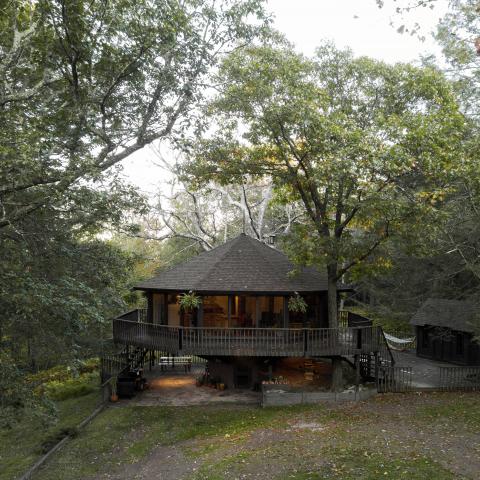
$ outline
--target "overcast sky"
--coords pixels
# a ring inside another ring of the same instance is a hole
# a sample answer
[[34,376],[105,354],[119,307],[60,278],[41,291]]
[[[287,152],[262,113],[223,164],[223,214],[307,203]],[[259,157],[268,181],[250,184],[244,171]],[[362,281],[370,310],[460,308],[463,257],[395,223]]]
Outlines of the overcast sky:
[[[417,36],[401,35],[395,30],[404,22],[395,13],[396,6],[401,5],[402,1],[385,0],[386,7],[378,8],[375,0],[268,0],[268,8],[274,15],[276,28],[285,34],[290,41],[294,43],[298,51],[310,56],[323,40],[331,40],[339,47],[351,47],[356,55],[364,55],[383,60],[390,63],[416,61],[422,54],[440,53],[430,34],[445,11],[447,4],[446,0],[437,0],[435,9],[417,8],[406,18],[407,26],[418,22],[426,38],[425,42],[420,41]],[[166,172],[154,164],[155,156],[151,149],[147,147],[123,162],[124,176],[145,193],[152,195],[160,189],[166,180]],[[390,26],[391,19],[395,22],[396,28]]]

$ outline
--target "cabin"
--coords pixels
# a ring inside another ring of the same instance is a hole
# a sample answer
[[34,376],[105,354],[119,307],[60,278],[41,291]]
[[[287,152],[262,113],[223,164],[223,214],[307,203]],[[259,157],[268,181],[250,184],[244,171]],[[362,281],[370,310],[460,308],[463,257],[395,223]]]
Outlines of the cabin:
[[462,365],[480,365],[480,344],[474,341],[472,322],[479,308],[472,303],[461,300],[437,299],[432,298],[425,301],[411,319],[411,324],[416,328],[417,340],[417,356]]
[[[313,267],[297,267],[280,251],[272,246],[242,234],[221,245],[160,273],[154,277],[138,284],[135,288],[143,292],[147,301],[147,311],[135,310],[113,319],[113,337],[116,344],[125,345],[127,353],[133,349],[160,352],[175,356],[195,355],[206,359],[210,376],[220,377],[228,389],[257,386],[279,359],[350,356],[353,360],[361,355],[378,353],[385,344],[381,329],[373,326],[328,328],[327,272],[322,272]],[[194,291],[201,301],[197,308],[187,311],[181,308],[180,295]],[[290,298],[301,296],[307,305],[304,312],[289,308]],[[339,285],[339,292],[350,290],[347,286]]]

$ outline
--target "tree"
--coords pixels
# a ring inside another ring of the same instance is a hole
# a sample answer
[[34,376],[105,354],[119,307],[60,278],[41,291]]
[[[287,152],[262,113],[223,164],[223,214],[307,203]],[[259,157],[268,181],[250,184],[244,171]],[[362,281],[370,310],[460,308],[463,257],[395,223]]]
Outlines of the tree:
[[[21,219],[49,205],[74,204],[78,190],[92,184],[105,183],[110,168],[156,139],[174,139],[188,127],[192,114],[207,87],[208,75],[221,54],[250,41],[263,27],[264,16],[260,0],[229,0],[218,7],[215,1],[116,1],[97,0],[93,2],[64,0],[60,1],[43,0],[36,2],[11,1],[4,5],[0,22],[0,174],[0,231],[15,227]],[[248,19],[260,19],[256,26]]]
[[211,183],[198,190],[190,188],[185,181],[173,181],[171,194],[159,193],[157,204],[151,210],[143,223],[143,231],[138,235],[144,238],[153,239],[161,241],[174,238],[187,240],[191,246],[199,246],[201,251],[209,250],[230,238],[243,232],[262,242],[268,235],[277,235],[289,232],[293,225],[303,217],[297,204],[281,205],[272,201],[273,183],[270,178],[259,181],[243,178],[240,184],[226,185]]
[[36,369],[97,352],[107,321],[123,307],[132,267],[132,256],[104,240],[106,229],[127,229],[131,215],[144,213],[144,201],[118,174],[121,161],[155,140],[176,142],[188,128],[209,85],[209,75],[224,52],[240,47],[262,32],[267,23],[260,0],[229,0],[225,2],[186,0],[92,0],[41,0],[33,2],[14,0],[2,3],[0,22],[0,269],[0,343],[9,353],[15,367]]
[[[240,175],[273,176],[278,194],[287,201],[300,199],[310,225],[297,229],[296,241],[302,241],[303,253],[297,260],[327,266],[330,327],[337,327],[337,283],[345,274],[359,269],[389,239],[413,227],[433,213],[435,204],[449,186],[449,173],[457,168],[458,145],[462,135],[464,120],[458,109],[451,87],[440,72],[432,68],[418,68],[401,64],[392,66],[366,58],[353,58],[351,51],[340,51],[328,45],[318,49],[315,58],[307,59],[288,48],[256,47],[233,53],[222,65],[219,81],[222,89],[210,108],[220,126],[217,133],[197,144],[192,154],[193,160],[187,168],[193,179],[209,178],[229,183]],[[239,131],[245,132],[240,140]]]

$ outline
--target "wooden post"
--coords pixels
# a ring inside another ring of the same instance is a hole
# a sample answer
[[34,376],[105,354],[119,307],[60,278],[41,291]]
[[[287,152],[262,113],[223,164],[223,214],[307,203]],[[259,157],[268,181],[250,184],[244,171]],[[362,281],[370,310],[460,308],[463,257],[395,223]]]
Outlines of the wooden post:
[[227,327],[231,327],[232,306],[232,301],[233,299],[232,295],[228,295],[228,299],[227,318]]
[[285,297],[283,297],[283,308],[284,316],[283,314],[284,320],[283,318],[284,322],[284,328],[288,328],[289,326],[289,316],[288,303],[288,299],[285,295]]
[[199,327],[203,327],[203,318],[204,314],[203,307],[203,300],[198,309],[197,316],[197,326]]
[[256,301],[256,305],[255,322],[255,327],[257,328],[259,327],[261,322],[260,297],[258,296],[255,297]]
[[359,393],[360,373],[360,356],[359,354],[355,354],[354,358],[355,364],[355,390],[356,394],[355,397],[357,398],[358,393]]
[[153,323],[153,296],[152,292],[147,292],[146,297],[147,295],[147,322],[149,323]]

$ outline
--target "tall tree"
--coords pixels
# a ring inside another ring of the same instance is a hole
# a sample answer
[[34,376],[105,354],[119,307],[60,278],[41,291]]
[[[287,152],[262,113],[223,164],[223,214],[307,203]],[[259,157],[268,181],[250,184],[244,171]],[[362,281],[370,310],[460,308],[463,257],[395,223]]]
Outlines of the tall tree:
[[173,139],[186,128],[207,86],[209,72],[223,53],[250,41],[263,27],[263,22],[249,23],[249,19],[264,19],[260,0],[230,0],[219,5],[214,0],[124,1],[42,0],[37,2],[15,1],[4,3],[0,23],[0,205],[0,231],[15,226],[19,220],[45,206],[73,202],[78,187],[103,181],[109,168],[156,139]]
[[[235,52],[223,63],[219,81],[222,90],[210,108],[220,126],[216,134],[197,145],[189,171],[197,178],[212,178],[229,183],[240,175],[271,175],[285,200],[300,199],[310,225],[300,230],[297,240],[303,241],[303,261],[326,266],[328,276],[329,326],[337,327],[337,283],[345,274],[362,266],[384,242],[410,228],[432,213],[436,200],[449,186],[449,172],[455,169],[458,161],[457,147],[465,124],[449,84],[439,72],[432,68],[418,68],[401,64],[393,66],[366,58],[353,58],[351,51],[340,51],[331,46],[319,48],[314,58],[307,59],[286,48],[277,49],[267,46]],[[339,371],[337,360],[335,370]]]
[[214,0],[92,0],[13,0],[1,3],[0,28],[0,259],[2,266],[0,273],[0,342],[11,351],[13,359],[34,368],[56,361],[67,361],[79,354],[88,336],[122,305],[122,296],[128,281],[129,256],[97,237],[104,228],[123,226],[130,210],[142,211],[142,204],[137,193],[122,181],[115,168],[121,161],[155,140],[175,141],[187,130],[198,106],[210,85],[209,76],[222,54],[249,43],[267,24],[260,0],[228,0],[220,4]]

